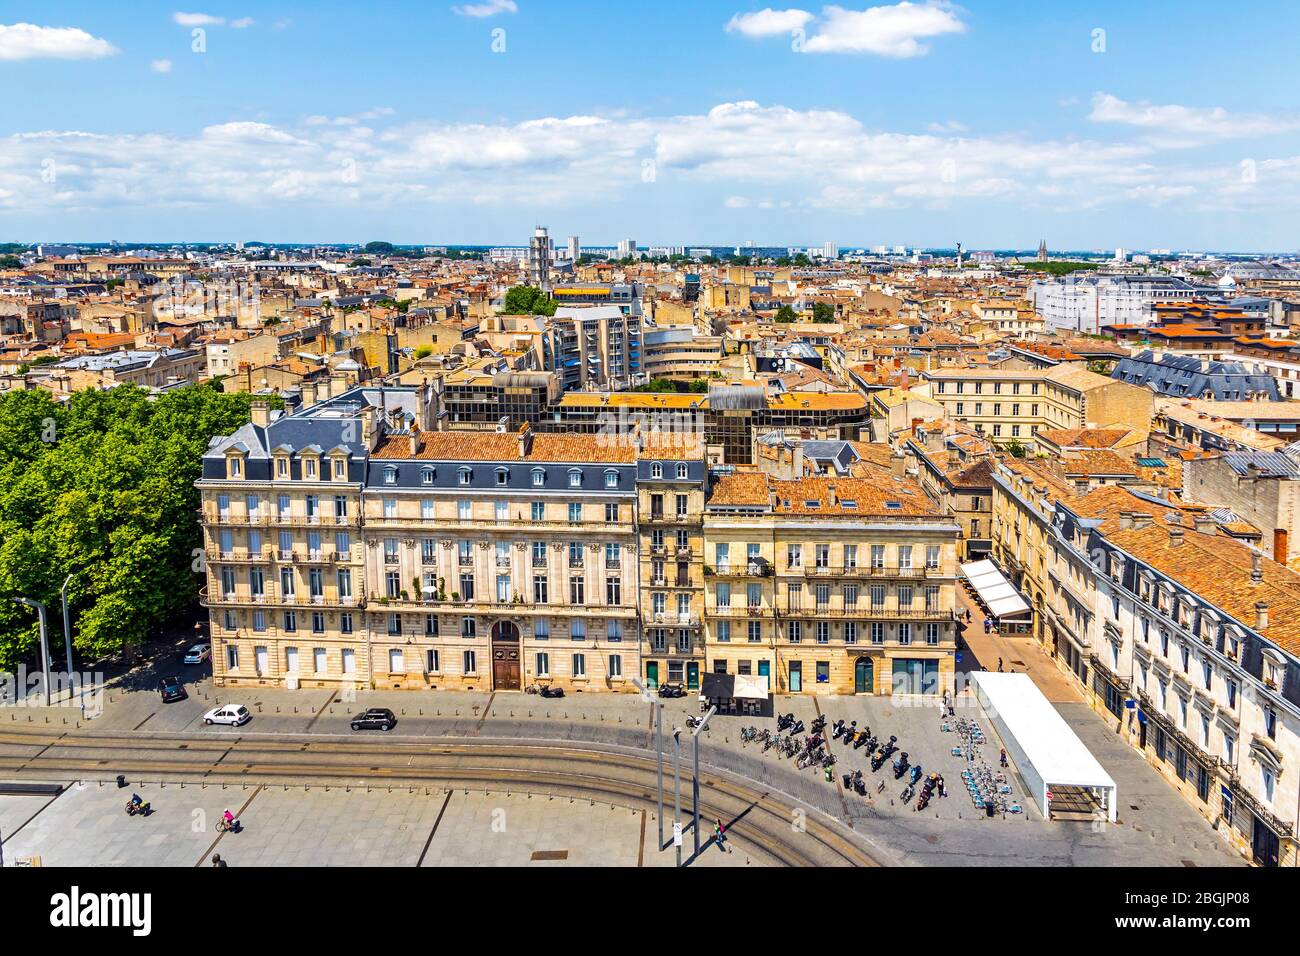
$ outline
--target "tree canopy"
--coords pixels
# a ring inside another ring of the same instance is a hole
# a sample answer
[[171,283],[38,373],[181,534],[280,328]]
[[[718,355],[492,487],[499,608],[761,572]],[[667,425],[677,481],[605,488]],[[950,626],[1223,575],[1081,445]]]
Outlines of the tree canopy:
[[249,419],[250,395],[223,393],[212,387],[179,388],[151,400],[148,391],[127,384],[108,391],[81,390],[62,406],[45,390],[17,391],[0,397],[0,670],[36,660],[39,636],[35,612],[10,600],[20,595],[48,604],[52,655],[58,647],[60,589],[67,574],[75,575],[69,590],[74,645],[80,658],[99,659],[141,642],[194,601],[202,580],[202,539],[197,517],[199,495],[193,484],[201,474],[201,458],[211,437],[234,431]]
[[554,316],[556,309],[556,303],[540,289],[530,286],[516,286],[509,289],[505,295],[502,313],[512,315],[537,315]]

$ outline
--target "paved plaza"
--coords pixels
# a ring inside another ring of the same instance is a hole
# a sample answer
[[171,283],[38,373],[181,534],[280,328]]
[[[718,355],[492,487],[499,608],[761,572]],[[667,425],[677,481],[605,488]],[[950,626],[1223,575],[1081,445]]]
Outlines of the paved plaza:
[[[219,853],[230,866],[673,866],[674,849],[657,852],[657,818],[649,811],[568,797],[422,788],[220,787],[139,785],[120,790],[112,786],[74,786],[57,797],[0,796],[0,823],[7,866],[24,860],[46,866],[208,866],[212,853]],[[730,837],[725,852],[712,843],[711,825],[702,828],[701,855],[692,860],[692,838],[687,828],[683,862],[693,866],[766,866],[775,863],[763,850]],[[123,807],[134,791],[154,807],[150,817],[127,817]],[[240,832],[219,834],[214,827],[226,806],[240,818]]]

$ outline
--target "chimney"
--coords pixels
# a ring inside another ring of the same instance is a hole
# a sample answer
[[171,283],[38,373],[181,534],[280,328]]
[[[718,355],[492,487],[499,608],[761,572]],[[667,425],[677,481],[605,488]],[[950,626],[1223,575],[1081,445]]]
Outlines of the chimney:
[[1252,552],[1251,585],[1257,585],[1261,584],[1263,580],[1262,562],[1263,556],[1259,551]]
[[1121,530],[1131,530],[1134,526],[1134,515],[1130,512],[1120,512],[1119,518]]
[[1286,564],[1288,559],[1289,547],[1288,533],[1286,529],[1280,528],[1274,529],[1273,554],[1273,560],[1282,564]]
[[518,453],[520,458],[526,458],[530,454],[532,445],[533,435],[531,427],[528,423],[524,423],[519,430],[517,434],[518,446]]
[[1176,548],[1182,546],[1184,539],[1184,530],[1181,525],[1170,526],[1168,533],[1169,535],[1169,544],[1171,548]]
[[1217,533],[1217,524],[1213,518],[1207,514],[1197,514],[1193,516],[1194,528],[1199,533],[1213,535]]
[[316,389],[314,384],[304,381],[300,387],[302,401],[301,406],[304,409],[312,407],[316,402]]
[[891,458],[891,472],[894,477],[904,477],[906,468],[906,459],[900,454],[894,454]]
[[1133,512],[1132,516],[1133,526],[1134,529],[1142,529],[1150,526],[1153,522],[1153,515],[1146,513]]
[[1086,495],[1089,490],[1089,481],[1085,478],[1075,479],[1074,485],[1076,493],[1080,495]]
[[264,429],[269,425],[270,417],[270,404],[264,401],[255,401],[250,404],[251,420],[254,425]]
[[1256,603],[1255,607],[1256,617],[1255,630],[1262,631],[1267,629],[1269,625],[1269,603],[1260,601]]
[[318,402],[325,402],[331,397],[330,386],[330,379],[323,377],[316,383],[316,398]]
[[412,458],[418,454],[419,446],[419,431],[418,424],[413,422],[408,435],[409,443],[409,451]]
[[835,484],[827,484],[826,497],[828,506],[835,507],[838,502]]

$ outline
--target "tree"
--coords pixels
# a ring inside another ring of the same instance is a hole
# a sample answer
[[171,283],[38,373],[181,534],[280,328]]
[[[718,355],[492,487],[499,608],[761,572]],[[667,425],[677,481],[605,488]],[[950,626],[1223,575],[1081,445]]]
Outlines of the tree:
[[141,643],[192,606],[203,579],[203,541],[197,518],[199,496],[194,484],[201,472],[201,458],[212,436],[231,433],[249,420],[249,394],[226,394],[208,386],[180,389],[152,398],[146,390],[126,385],[107,391],[83,390],[62,406],[45,390],[14,392],[0,397],[0,670],[34,659],[38,636],[35,614],[9,599],[20,595],[47,603],[56,628],[61,583],[68,574],[75,575],[69,591],[75,647],[82,656],[98,659]]
[[394,252],[395,248],[393,244],[385,241],[370,241],[364,246],[362,251],[368,254],[379,255],[388,255]]
[[10,255],[0,256],[0,269],[15,269],[21,267],[21,261],[18,256]]
[[778,310],[773,321],[780,323],[793,323],[797,321],[797,314],[793,308],[787,304],[783,304]]
[[538,288],[530,286],[516,286],[508,290],[504,299],[502,313],[512,315],[537,315],[554,316],[557,304]]
[[1018,439],[1012,439],[1002,447],[1011,457],[1019,459],[1025,458],[1027,453],[1025,446]]
[[816,302],[813,307],[812,321],[818,323],[832,323],[836,321],[836,315],[834,307],[824,302]]

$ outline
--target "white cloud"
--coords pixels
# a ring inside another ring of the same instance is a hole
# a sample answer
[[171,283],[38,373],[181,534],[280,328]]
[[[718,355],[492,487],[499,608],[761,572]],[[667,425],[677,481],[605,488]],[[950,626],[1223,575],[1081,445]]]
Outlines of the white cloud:
[[69,27],[47,27],[26,23],[0,24],[0,61],[11,61],[46,58],[59,59],[94,59],[113,55],[119,52],[112,44],[103,39],[95,37],[83,30]]
[[178,12],[173,13],[172,19],[178,25],[190,27],[224,25],[225,18],[202,13],[196,12]]
[[[20,211],[40,216],[67,210],[134,211],[170,208],[264,211],[298,200],[331,210],[358,202],[377,209],[409,210],[417,206],[572,207],[601,203],[668,202],[681,198],[734,210],[780,210],[841,215],[881,209],[946,209],[962,204],[1002,204],[1026,212],[1111,208],[1121,211],[1176,202],[1189,208],[1300,207],[1300,159],[1258,158],[1258,187],[1233,163],[1205,166],[1169,163],[1156,144],[977,135],[949,131],[908,133],[873,129],[839,110],[806,110],[742,101],[720,104],[704,113],[650,117],[621,114],[554,116],[498,123],[385,122],[392,110],[379,106],[351,116],[314,116],[289,125],[233,119],[186,135],[47,131],[0,136],[0,217]],[[41,180],[46,159],[58,170],[57,185]],[[651,184],[642,177],[648,159],[658,173]]]
[[172,60],[167,59],[158,59],[151,61],[150,66],[151,71],[162,74],[171,73],[173,66]]
[[807,11],[796,9],[776,10],[769,7],[759,11],[735,14],[726,26],[726,32],[738,32],[748,37],[766,37],[790,34],[802,28],[815,17]]
[[244,29],[253,25],[255,21],[253,18],[245,16],[231,21],[230,26],[235,29]]
[[1199,141],[1244,138],[1275,134],[1300,129],[1300,117],[1267,116],[1262,114],[1230,113],[1221,107],[1193,107],[1174,104],[1158,105],[1145,102],[1130,103],[1110,94],[1096,93],[1093,98],[1089,119],[1094,122],[1126,125],[1144,129],[1156,136],[1180,138],[1170,144],[1194,145]]
[[815,31],[795,48],[804,53],[866,53],[893,58],[908,58],[923,55],[930,50],[923,39],[966,31],[959,8],[943,0],[915,3],[905,0],[896,4],[876,6],[860,10],[851,10],[835,5],[824,6],[819,17],[800,9],[777,10],[769,8],[757,12],[734,15],[725,29],[754,38],[768,37],[802,30],[815,21]]
[[518,6],[515,0],[484,0],[484,2],[457,6],[452,6],[452,11],[458,15],[476,18],[487,18],[503,13],[517,13]]

